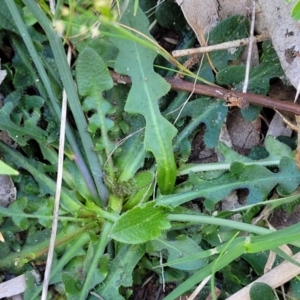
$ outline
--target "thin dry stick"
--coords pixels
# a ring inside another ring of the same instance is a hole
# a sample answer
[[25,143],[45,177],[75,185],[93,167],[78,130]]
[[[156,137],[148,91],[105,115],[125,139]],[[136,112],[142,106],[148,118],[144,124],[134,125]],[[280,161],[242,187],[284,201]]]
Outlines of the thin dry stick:
[[54,15],[55,13],[55,0],[49,0],[50,8],[52,14]]
[[[196,32],[196,35],[201,46],[207,46],[207,41],[206,41],[200,25],[196,21],[197,25],[197,26],[194,27],[194,31]],[[206,53],[206,56],[209,64],[212,69],[216,74],[217,72],[217,71],[214,66],[208,53]],[[195,19],[198,20],[198,16],[195,16]]]
[[[204,95],[221,99],[225,100],[228,96],[228,94],[233,94],[237,97],[242,98],[249,103],[282,111],[290,112],[296,115],[300,115],[300,105],[285,101],[257,94],[244,93],[236,91],[232,91],[218,86],[212,86],[201,84],[196,84],[177,78],[165,78],[166,82],[170,83],[172,89],[174,90],[190,92],[192,91],[196,94]],[[129,76],[119,74],[113,71],[109,71],[114,81],[123,84],[130,84],[131,80]]]
[[300,92],[300,78],[299,80],[297,88],[297,91],[294,99],[294,103],[296,103],[297,100]]
[[157,7],[165,1],[166,0],[158,0],[156,5],[147,10],[145,13],[147,16],[147,18],[151,17],[154,13],[155,15],[155,11]]
[[194,300],[196,296],[200,293],[203,288],[210,279],[212,275],[210,275],[204,279],[193,292],[189,297],[187,300]]
[[[179,50],[174,50],[172,53],[173,57],[179,57],[191,55],[196,54],[198,54],[220,50],[228,49],[233,48],[244,46],[250,43],[250,38],[243,38],[245,39],[234,40],[236,41],[225,42],[220,44],[207,46],[205,47],[194,48]],[[262,34],[257,36],[253,37],[253,42],[261,42],[266,40],[270,37],[266,34]]]
[[103,298],[99,295],[94,292],[91,291],[90,294],[97,298],[101,300],[106,300]]
[[[284,287],[282,284],[281,288],[282,296],[283,296],[283,300],[287,300],[285,290],[284,291]],[[279,298],[277,294],[276,295],[278,300],[279,300]]]
[[[179,119],[182,112],[184,108],[189,101],[192,96],[194,93],[194,87],[193,89],[184,103],[177,109],[181,109],[180,110],[178,114],[173,123],[174,126],[178,120]],[[204,56],[202,56],[200,64],[196,74],[198,78],[203,62],[204,58]],[[197,79],[195,78],[194,82],[194,86],[195,86]],[[214,71],[215,69],[213,67],[212,63],[211,62],[211,66]],[[208,54],[207,57],[209,61],[210,59],[209,55]],[[205,45],[207,44],[207,41],[204,40]],[[202,34],[200,27],[200,34]],[[204,36],[201,35],[202,38],[204,39]],[[207,40],[209,37],[208,35]],[[176,108],[175,112],[177,110]]]
[[[64,151],[65,137],[66,115],[67,111],[67,96],[65,90],[63,91],[62,108],[61,114],[60,135],[59,140],[58,163],[58,168],[56,184],[56,189],[54,207],[53,217],[52,228],[49,247],[44,278],[42,295],[41,300],[46,300],[47,298],[48,284],[49,286],[51,268],[52,264],[54,249],[58,223],[58,216],[60,200],[62,183],[63,169]],[[67,59],[70,66],[71,59],[71,47],[68,48]]]
[[297,125],[298,132],[296,133],[298,134],[297,143],[296,153],[295,156],[296,164],[299,170],[300,170],[300,115],[296,115],[295,117]]
[[251,64],[251,60],[253,44],[254,40],[254,32],[255,14],[255,1],[253,0],[252,3],[252,7],[251,26],[250,31],[249,44],[248,51],[246,65],[245,78],[242,91],[244,92],[242,93],[246,93],[247,91],[249,80],[249,76]]
[[228,94],[233,94],[235,97],[242,98],[249,103],[261,106],[279,110],[294,113],[292,114],[300,115],[300,105],[285,101],[257,94],[243,93],[241,92],[228,90],[224,88],[208,86],[209,85],[198,84],[194,85],[193,83],[189,82],[176,78],[165,78],[166,81],[171,84],[171,88],[174,90],[188,91],[187,92],[194,90],[194,94],[199,94],[206,95],[212,97],[218,98],[227,99]]
[[282,118],[283,122],[287,124],[289,128],[297,132],[299,132],[298,129],[299,128],[290,121],[282,114],[277,110],[275,108],[275,112]]
[[162,253],[160,250],[160,261],[162,272],[161,271],[162,280],[163,292],[165,292],[165,282],[164,271],[164,267],[162,266],[163,264],[163,260]]

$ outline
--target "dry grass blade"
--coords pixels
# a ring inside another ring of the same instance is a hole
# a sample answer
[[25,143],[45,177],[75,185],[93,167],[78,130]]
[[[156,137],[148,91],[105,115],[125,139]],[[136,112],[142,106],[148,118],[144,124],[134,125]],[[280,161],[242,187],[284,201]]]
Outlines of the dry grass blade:
[[[61,114],[60,135],[59,140],[58,163],[58,167],[56,185],[55,201],[54,206],[53,219],[52,228],[49,247],[46,266],[44,277],[42,296],[41,299],[46,300],[47,298],[48,284],[49,286],[51,268],[52,264],[54,249],[58,223],[58,214],[60,201],[62,181],[63,169],[64,152],[65,136],[66,120],[67,106],[67,96],[65,90],[63,92],[62,107]],[[70,66],[71,59],[71,47],[68,48],[67,59]]]
[[297,88],[297,90],[294,100],[294,102],[295,104],[299,96],[300,92],[300,78],[299,81]]
[[55,13],[55,0],[49,0],[50,9],[52,14],[54,15]]
[[295,156],[296,164],[299,170],[300,170],[300,116],[298,115],[295,116],[295,117],[297,125],[297,130],[298,136],[296,152]]
[[[300,267],[293,264],[285,261],[273,269],[256,280],[233,295],[227,298],[226,300],[239,300],[241,299],[246,300],[250,300],[250,296],[249,293],[252,285],[259,282],[267,284],[274,289],[280,286],[289,281],[294,277],[300,274]],[[296,261],[300,262],[300,251],[292,257]]]
[[243,86],[243,93],[246,93],[248,88],[249,78],[250,69],[251,65],[251,60],[252,52],[254,37],[254,32],[255,14],[255,1],[253,0],[252,3],[252,14],[251,21],[250,36],[249,41],[250,39],[248,50],[246,65],[245,78]]
[[204,279],[197,287],[189,297],[187,300],[194,300],[196,297],[201,291],[209,280],[210,280],[211,276],[210,274],[209,276]]
[[[250,38],[243,38],[245,39],[234,40],[236,41],[225,42],[220,44],[212,45],[204,47],[194,48],[179,50],[174,50],[172,53],[173,57],[179,57],[208,52],[227,49],[234,48],[247,45],[250,43]],[[266,40],[270,37],[266,34],[262,34],[257,36],[253,37],[253,42],[261,42]]]

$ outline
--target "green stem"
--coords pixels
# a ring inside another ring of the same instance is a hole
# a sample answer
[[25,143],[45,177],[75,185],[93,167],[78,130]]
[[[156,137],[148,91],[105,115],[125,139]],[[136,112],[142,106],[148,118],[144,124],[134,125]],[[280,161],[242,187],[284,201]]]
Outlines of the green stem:
[[168,221],[187,222],[192,222],[206,224],[222,226],[224,226],[235,229],[241,231],[245,231],[257,234],[267,234],[273,232],[271,230],[253,225],[235,221],[224,219],[214,217],[206,216],[187,215],[183,214],[171,214],[167,216]]
[[87,296],[90,290],[90,284],[93,280],[93,277],[96,272],[96,270],[98,267],[99,260],[100,258],[104,253],[105,249],[107,245],[110,240],[109,234],[111,230],[113,224],[109,222],[105,222],[103,226],[102,232],[100,237],[98,246],[92,262],[88,273],[87,274],[85,281],[80,293],[79,300],[83,300],[87,299]]
[[[186,165],[179,169],[177,176],[187,175],[191,172],[197,173],[198,172],[212,171],[221,170],[228,170],[230,169],[231,163],[211,163],[207,164],[192,164]],[[275,166],[279,165],[280,161],[281,160],[263,160],[263,161],[243,162],[243,164],[247,166],[250,165],[271,166]]]

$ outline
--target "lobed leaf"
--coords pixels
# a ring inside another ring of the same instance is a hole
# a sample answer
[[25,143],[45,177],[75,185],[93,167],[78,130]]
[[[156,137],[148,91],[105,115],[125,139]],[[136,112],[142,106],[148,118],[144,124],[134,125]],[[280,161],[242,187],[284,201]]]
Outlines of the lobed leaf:
[[[83,104],[83,110],[86,112],[92,112],[92,115],[89,119],[89,124],[88,129],[93,135],[98,133],[96,141],[95,150],[100,151],[104,150],[105,155],[102,154],[102,164],[104,165],[106,159],[115,147],[115,143],[110,139],[109,132],[118,130],[113,120],[107,117],[115,112],[115,110],[111,104],[103,97],[102,93],[107,90],[111,89],[113,86],[113,82],[106,65],[96,51],[88,47],[81,51],[78,57],[76,65],[76,79],[77,81],[79,94],[86,97]],[[109,168],[109,173],[112,178],[114,171],[112,166],[112,162],[110,159]]]
[[[37,106],[32,113],[26,115],[24,111],[26,118],[20,114],[16,114],[13,103],[8,101],[0,110],[0,130],[6,131],[14,141],[16,141],[19,145],[24,146],[27,144],[28,140],[33,139],[42,144],[46,144],[46,139],[47,133],[38,126],[37,127],[37,123],[40,118],[40,112]],[[16,123],[12,121],[11,118],[15,118]],[[25,123],[21,125],[21,121]],[[19,120],[16,119],[19,116]]]
[[[263,50],[262,58],[260,64],[254,67],[250,70],[249,79],[248,91],[254,93],[263,94],[267,94],[269,90],[269,80],[274,77],[278,77],[284,74],[283,73],[279,60],[275,51],[270,41],[265,41],[262,46]],[[216,77],[218,83],[224,85],[233,85],[237,90],[241,90],[244,82],[245,70],[246,66],[230,66],[220,71],[219,71]]]
[[294,159],[287,157],[282,157],[279,166],[279,172],[273,172],[262,166],[258,165],[245,165],[239,162],[233,163],[230,168],[230,173],[224,175],[214,180],[206,181],[199,178],[197,183],[193,175],[193,190],[191,191],[176,195],[159,196],[156,201],[160,205],[167,205],[171,207],[175,207],[193,199],[200,198],[206,198],[204,203],[207,209],[212,210],[214,209],[214,205],[225,197],[233,190],[246,188],[250,191],[247,197],[247,204],[254,204],[265,200],[272,189],[277,186],[277,191],[281,194],[286,195],[291,193],[297,188],[300,183],[300,173],[295,164]]
[[78,91],[80,95],[85,96],[94,96],[112,88],[113,84],[112,78],[111,78],[106,65],[96,51],[88,47],[81,51],[76,62],[76,78],[78,86]]
[[1,215],[5,216],[7,211],[11,214],[12,220],[21,230],[24,230],[28,228],[29,222],[29,221],[26,214],[24,212],[25,207],[26,209],[27,203],[27,198],[23,197],[15,201],[10,204],[8,208],[5,208],[1,207],[0,210],[0,215]]
[[[218,141],[219,136],[221,128],[225,120],[227,114],[228,108],[222,104],[223,102],[213,100],[209,98],[201,97],[190,102],[185,106],[180,115],[179,119],[182,119],[188,117],[192,118],[188,124],[184,128],[177,136],[174,143],[174,147],[175,149],[179,147],[186,142],[191,132],[195,130],[199,124],[204,123],[206,126],[204,137],[204,141],[207,147],[211,148],[215,147]],[[172,113],[173,118],[176,118],[176,113]]]
[[[168,193],[172,191],[176,177],[176,166],[174,156],[172,149],[172,140],[177,132],[174,126],[163,117],[159,109],[158,100],[169,91],[170,87],[168,83],[159,75],[153,70],[153,62],[158,53],[141,45],[134,41],[129,41],[125,43],[121,39],[111,38],[112,43],[120,49],[115,64],[115,70],[120,73],[129,75],[132,80],[132,87],[128,96],[124,110],[132,114],[139,114],[143,115],[146,121],[146,125],[144,143],[144,149],[153,153],[156,160],[158,173],[158,184],[162,193]],[[133,3],[130,2],[125,13],[122,15],[121,23],[137,30],[148,37],[150,37],[148,27],[147,29],[148,20],[139,8],[135,17],[133,11]]]
[[[25,169],[34,177],[36,181],[39,185],[39,192],[43,195],[48,194],[53,195],[55,190],[55,182],[49,177],[45,173],[44,166],[43,164],[32,159],[27,159],[19,153],[0,142],[0,146],[1,152],[5,155],[6,161],[13,162],[17,167]],[[63,187],[61,195],[61,206],[65,209],[70,212],[75,213],[83,206],[77,198],[76,199],[75,193]]]
[[[262,46],[263,50],[262,60],[259,65],[254,67],[250,69],[249,77],[248,92],[260,94],[267,94],[270,86],[269,82],[271,78],[283,76],[283,71],[280,63],[276,53],[270,41],[265,41]],[[246,67],[243,65],[239,65],[235,66],[229,66],[218,72],[216,79],[219,84],[224,85],[232,85],[237,90],[242,90],[244,79]],[[253,105],[248,108],[242,110],[242,113],[245,118],[249,120],[252,120],[256,118],[260,111],[260,107],[254,106]]]

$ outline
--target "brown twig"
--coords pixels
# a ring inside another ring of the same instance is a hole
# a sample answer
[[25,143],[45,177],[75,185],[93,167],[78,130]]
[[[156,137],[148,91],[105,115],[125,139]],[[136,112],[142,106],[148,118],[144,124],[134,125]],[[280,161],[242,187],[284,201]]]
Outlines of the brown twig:
[[[300,105],[289,102],[283,101],[269,97],[257,94],[244,93],[236,91],[229,90],[221,87],[204,85],[205,84],[196,84],[177,78],[164,78],[170,84],[172,89],[180,91],[192,92],[192,91],[196,94],[204,95],[221,99],[228,100],[228,95],[233,95],[237,98],[242,99],[246,102],[256,105],[270,108],[278,110],[292,113],[296,115],[300,115]],[[115,71],[110,71],[112,77],[114,81],[119,83],[126,84],[132,83],[130,77],[113,72]]]

